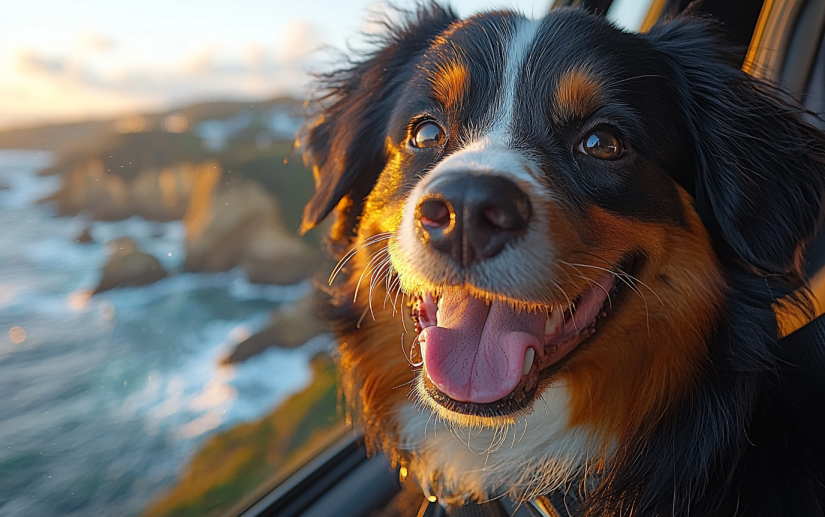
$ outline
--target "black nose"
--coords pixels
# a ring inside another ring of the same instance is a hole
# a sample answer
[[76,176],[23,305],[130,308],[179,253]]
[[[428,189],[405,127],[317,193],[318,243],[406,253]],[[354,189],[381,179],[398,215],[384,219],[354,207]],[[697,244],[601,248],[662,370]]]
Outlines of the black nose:
[[466,175],[439,181],[425,190],[417,208],[417,218],[420,223],[418,236],[425,245],[451,257],[457,263],[466,267],[475,262],[495,256],[512,240],[523,234],[527,229],[531,213],[529,197],[514,183],[506,178],[490,175],[475,176]]

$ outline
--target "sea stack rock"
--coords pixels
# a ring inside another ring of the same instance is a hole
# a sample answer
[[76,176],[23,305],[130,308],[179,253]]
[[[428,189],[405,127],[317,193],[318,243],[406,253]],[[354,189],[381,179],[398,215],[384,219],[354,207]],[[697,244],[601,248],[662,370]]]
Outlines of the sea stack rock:
[[328,326],[316,317],[313,308],[314,301],[311,295],[295,303],[282,306],[274,311],[267,326],[259,332],[238,344],[231,354],[223,360],[224,364],[239,363],[272,347],[291,349],[299,347],[317,335],[329,332]]
[[158,259],[151,255],[140,250],[136,242],[130,237],[122,237],[108,243],[112,251],[110,259],[104,267],[102,277],[98,287],[94,290],[94,294],[120,287],[140,286],[155,282],[166,277],[167,273],[162,267]]
[[75,242],[83,244],[88,244],[94,242],[93,236],[92,236],[90,227],[86,227],[76,236]]

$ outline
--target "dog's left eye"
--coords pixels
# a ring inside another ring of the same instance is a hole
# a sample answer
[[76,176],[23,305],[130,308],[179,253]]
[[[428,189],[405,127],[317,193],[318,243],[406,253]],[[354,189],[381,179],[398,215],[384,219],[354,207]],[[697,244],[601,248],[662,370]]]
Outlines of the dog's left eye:
[[583,153],[593,157],[605,160],[612,160],[620,157],[624,152],[624,148],[620,139],[615,135],[609,131],[604,129],[600,129],[589,132],[579,144],[578,150]]
[[430,120],[419,123],[416,127],[415,127],[411,141],[412,147],[421,148],[430,148],[435,147],[441,144],[445,137],[444,132],[440,125]]

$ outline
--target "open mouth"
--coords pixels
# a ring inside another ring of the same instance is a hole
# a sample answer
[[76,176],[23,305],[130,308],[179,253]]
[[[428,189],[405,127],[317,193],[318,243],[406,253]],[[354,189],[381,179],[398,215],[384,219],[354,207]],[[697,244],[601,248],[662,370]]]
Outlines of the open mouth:
[[489,302],[475,298],[465,289],[458,287],[446,288],[437,299],[427,292],[418,298],[412,308],[412,315],[416,323],[424,365],[423,384],[429,396],[445,408],[461,414],[492,417],[513,414],[528,408],[535,399],[539,382],[556,374],[573,355],[577,348],[595,332],[597,321],[606,316],[617,280],[611,272],[598,279],[566,307],[550,307],[527,310],[514,307],[508,302],[497,301]]

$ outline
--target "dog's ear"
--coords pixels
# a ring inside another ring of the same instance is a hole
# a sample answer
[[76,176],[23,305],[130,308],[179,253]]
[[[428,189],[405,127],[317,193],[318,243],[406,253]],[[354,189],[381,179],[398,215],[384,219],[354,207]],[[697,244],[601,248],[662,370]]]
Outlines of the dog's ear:
[[695,176],[692,180],[697,210],[712,232],[721,237],[739,257],[765,274],[800,280],[804,247],[813,236],[819,224],[825,187],[825,140],[820,132],[802,120],[803,110],[790,102],[784,94],[742,72],[715,23],[696,17],[682,17],[653,28],[646,36],[669,62],[676,78],[675,88],[687,128],[693,140]]
[[361,210],[361,206],[386,164],[385,138],[390,115],[401,89],[409,76],[415,72],[408,64],[431,44],[435,37],[446,29],[457,18],[452,11],[435,3],[420,5],[416,12],[406,14],[400,22],[387,23],[387,34],[378,40],[378,49],[359,62],[351,63],[350,67],[320,77],[320,88],[327,93],[320,101],[324,108],[308,129],[302,143],[306,146],[305,154],[313,166],[316,192],[304,209],[301,233],[308,231],[321,222],[339,204],[347,231],[352,232]]

